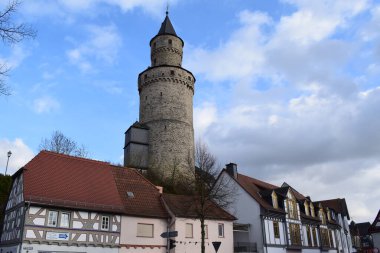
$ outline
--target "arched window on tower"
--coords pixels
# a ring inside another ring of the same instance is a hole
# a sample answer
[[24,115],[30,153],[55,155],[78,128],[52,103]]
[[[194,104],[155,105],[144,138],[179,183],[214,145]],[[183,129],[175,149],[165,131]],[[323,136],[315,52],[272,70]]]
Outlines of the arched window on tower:
[[170,38],[168,41],[169,46],[172,46],[172,40]]

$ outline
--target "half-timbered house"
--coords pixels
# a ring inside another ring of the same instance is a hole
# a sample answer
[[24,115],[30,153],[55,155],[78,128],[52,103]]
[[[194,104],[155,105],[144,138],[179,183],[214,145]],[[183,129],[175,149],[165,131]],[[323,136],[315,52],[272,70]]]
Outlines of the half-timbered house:
[[323,251],[324,252],[336,253],[340,249],[338,245],[342,245],[340,234],[341,227],[336,217],[334,210],[330,209],[321,202],[313,202],[310,197],[306,197],[286,183],[279,187],[248,176],[237,173],[237,164],[229,163],[221,173],[219,180],[223,180],[227,177],[231,183],[233,188],[237,189],[237,198],[230,212],[239,219],[234,224],[234,244],[235,252],[285,253],[294,252],[318,253]]

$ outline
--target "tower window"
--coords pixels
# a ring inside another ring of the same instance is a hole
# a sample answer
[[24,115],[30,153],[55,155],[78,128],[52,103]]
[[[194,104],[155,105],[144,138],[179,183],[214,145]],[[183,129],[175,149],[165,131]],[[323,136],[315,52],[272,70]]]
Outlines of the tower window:
[[168,41],[169,45],[172,45],[172,40],[170,38]]
[[163,71],[162,76],[164,76],[164,72]]
[[171,74],[172,76],[175,74],[174,70],[171,70],[170,72],[170,76]]
[[162,92],[160,92],[160,96],[162,96]]
[[156,46],[156,42],[153,43],[153,47],[155,50]]
[[144,76],[145,80],[147,78],[147,74],[145,74]]
[[191,82],[191,77],[189,76],[188,75],[188,80],[190,80]]

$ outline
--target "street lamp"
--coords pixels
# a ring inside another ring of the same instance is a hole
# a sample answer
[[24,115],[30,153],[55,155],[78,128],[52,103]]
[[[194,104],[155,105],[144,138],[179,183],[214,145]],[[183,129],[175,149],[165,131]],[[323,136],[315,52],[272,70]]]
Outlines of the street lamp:
[[6,175],[8,167],[9,159],[12,154],[12,152],[10,151],[7,152],[7,158],[8,156],[7,161],[5,173],[4,175]]

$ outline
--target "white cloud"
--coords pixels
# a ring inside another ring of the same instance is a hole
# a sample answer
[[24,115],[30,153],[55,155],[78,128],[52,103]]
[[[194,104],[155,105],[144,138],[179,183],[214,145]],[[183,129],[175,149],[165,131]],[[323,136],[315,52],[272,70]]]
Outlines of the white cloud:
[[36,113],[40,114],[45,113],[49,113],[59,109],[60,108],[60,104],[57,100],[53,98],[48,96],[44,96],[36,99],[33,102],[33,109]]
[[[118,33],[117,29],[114,25],[104,26],[98,26],[92,25],[86,27],[86,30],[89,34],[89,38],[85,41],[81,43],[75,43],[77,44],[75,48],[71,49],[66,52],[68,58],[71,63],[79,67],[82,72],[88,72],[94,69],[93,64],[95,61],[111,65],[117,60],[118,52],[121,46],[122,42],[121,37]],[[72,40],[70,37],[68,40]]]
[[[198,137],[204,135],[205,132],[211,125],[216,119],[216,110],[217,110],[215,105],[210,103],[204,103],[199,107],[195,107],[194,110],[194,128],[197,129],[197,135]],[[196,139],[198,139],[197,136]]]
[[10,150],[12,154],[9,160],[8,169],[7,174],[11,175],[23,166],[33,158],[34,154],[32,150],[24,143],[22,139],[18,138],[12,141],[7,139],[0,139],[0,164],[5,166],[1,166],[4,170],[0,172],[0,173],[4,174],[5,173],[5,168],[7,161],[7,154]]
[[[378,81],[361,85],[367,72],[375,76],[377,72],[377,59],[364,59],[369,62],[356,66],[354,71],[350,68],[362,54],[361,48],[366,47],[375,52],[376,43],[363,45],[363,40],[355,36],[369,23],[375,25],[373,21],[378,16],[367,1],[345,0],[330,1],[308,0],[290,0],[285,2],[294,6],[295,11],[281,17],[276,21],[264,13],[245,11],[239,15],[240,26],[232,32],[228,39],[215,48],[191,47],[188,68],[195,72],[199,82],[211,82],[230,86],[228,101],[214,102],[214,97],[195,108],[195,133],[201,135],[208,144],[217,157],[238,163],[240,171],[255,177],[277,181],[284,180],[315,200],[342,197],[346,197],[352,216],[359,221],[364,221],[377,212],[374,200],[379,197],[380,192],[373,189],[378,178],[371,178],[371,174],[380,175],[380,137],[377,132],[380,127],[380,119],[377,115],[380,107],[380,92]],[[360,27],[350,27],[352,20],[365,11],[367,22],[363,22]],[[367,32],[368,37],[374,38],[375,28]],[[353,34],[353,36],[339,36],[341,34]],[[263,83],[266,89],[260,88]]]
[[[24,2],[22,8],[25,13],[33,17],[40,16],[49,16],[53,18],[61,17],[57,20],[69,23],[75,22],[76,15],[86,15],[90,16],[99,14],[99,12],[104,11],[104,6],[116,7],[125,12],[131,11],[135,9],[141,9],[145,12],[156,17],[161,17],[164,12],[167,2],[160,0],[53,0],[49,1],[38,0],[26,1]],[[174,5],[179,1],[177,0],[171,0],[169,4]]]

